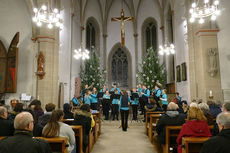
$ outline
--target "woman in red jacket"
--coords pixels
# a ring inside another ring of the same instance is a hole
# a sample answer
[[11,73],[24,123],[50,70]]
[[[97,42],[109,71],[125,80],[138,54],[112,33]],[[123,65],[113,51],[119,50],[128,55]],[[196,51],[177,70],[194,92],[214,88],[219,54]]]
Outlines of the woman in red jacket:
[[177,138],[178,148],[178,153],[182,153],[182,149],[181,147],[182,141],[182,137],[210,137],[211,135],[211,133],[206,120],[207,120],[203,113],[199,108],[195,107],[190,107],[189,111],[188,112],[187,122],[184,124],[183,125],[181,130],[180,133]]

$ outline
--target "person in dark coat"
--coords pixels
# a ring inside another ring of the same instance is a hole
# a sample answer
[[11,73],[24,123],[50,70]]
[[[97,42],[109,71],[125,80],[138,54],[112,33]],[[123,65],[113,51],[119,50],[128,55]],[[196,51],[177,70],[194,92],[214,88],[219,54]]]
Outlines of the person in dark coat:
[[52,153],[51,149],[48,143],[44,140],[38,139],[34,139],[32,135],[34,124],[33,125],[34,120],[32,116],[29,112],[23,112],[19,114],[18,114],[15,119],[14,122],[15,131],[14,136],[8,137],[0,141],[0,153]]
[[0,106],[0,136],[12,136],[14,132],[14,127],[13,122],[14,121],[10,120],[7,119],[8,115],[7,110],[4,106]]
[[15,120],[13,119],[17,116],[16,115],[23,111],[23,106],[25,106],[21,103],[17,103],[14,108],[13,111],[10,111],[9,114],[8,118],[11,120]]
[[201,153],[229,153],[230,151],[230,117],[230,113],[222,112],[224,113],[220,113],[217,117],[217,122],[219,129],[220,133],[218,135],[211,138],[204,143],[200,152]]
[[51,116],[53,110],[55,110],[56,105],[52,103],[49,103],[45,105],[46,113],[45,111],[44,115],[40,116],[38,119],[38,124],[42,125],[44,127],[48,122]]
[[41,101],[36,99],[34,100],[30,103],[29,108],[31,108],[34,112],[35,116],[34,120],[35,118],[35,123],[39,122],[38,121],[38,118],[44,114],[44,112],[42,108],[41,107]]
[[[178,111],[178,105],[173,102],[170,102],[168,105],[168,106],[167,110],[165,114],[161,116],[156,126],[156,132],[158,133],[157,138],[158,142],[161,144],[165,144],[166,131],[165,127],[168,126],[177,125],[177,126],[181,125],[186,122],[185,121],[186,116],[184,114],[180,114]],[[175,142],[176,144],[176,139]]]
[[222,112],[220,107],[217,105],[215,101],[208,101],[207,104],[208,104],[210,109],[209,113],[212,114],[213,117],[216,118],[218,114]]
[[63,105],[64,119],[73,119],[74,117],[73,113],[71,112],[71,108],[70,104],[66,103]]
[[83,149],[84,153],[86,152],[86,149],[88,145],[88,138],[91,128],[91,117],[90,106],[88,104],[84,104],[79,108],[81,109],[76,111],[74,120],[73,125],[82,125],[83,129]]

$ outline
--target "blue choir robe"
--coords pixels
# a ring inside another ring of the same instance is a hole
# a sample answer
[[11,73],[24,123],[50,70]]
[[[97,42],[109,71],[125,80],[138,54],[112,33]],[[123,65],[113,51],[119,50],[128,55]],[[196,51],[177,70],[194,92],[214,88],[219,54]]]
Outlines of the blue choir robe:
[[97,93],[95,94],[91,94],[91,103],[97,103],[98,101],[97,97]]
[[167,96],[167,94],[163,94],[162,97],[162,101],[161,99],[162,105],[168,105]]

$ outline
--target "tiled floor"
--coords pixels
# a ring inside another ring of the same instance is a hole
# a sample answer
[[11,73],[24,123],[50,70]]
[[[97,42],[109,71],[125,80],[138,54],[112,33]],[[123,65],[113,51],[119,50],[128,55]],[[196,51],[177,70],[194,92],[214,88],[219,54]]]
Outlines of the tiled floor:
[[123,132],[121,128],[119,128],[120,122],[118,121],[107,121],[102,123],[102,132],[92,151],[92,153],[156,153],[153,146],[144,132],[144,123],[130,122],[129,120],[129,127],[127,132]]

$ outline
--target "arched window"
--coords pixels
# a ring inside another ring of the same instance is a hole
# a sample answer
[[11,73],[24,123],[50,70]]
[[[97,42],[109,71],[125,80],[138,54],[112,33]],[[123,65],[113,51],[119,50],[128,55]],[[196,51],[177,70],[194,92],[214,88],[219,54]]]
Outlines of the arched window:
[[118,83],[120,87],[128,87],[128,61],[127,56],[124,51],[120,48],[118,48],[115,52],[112,57],[112,82],[114,82]]
[[86,47],[89,51],[92,47],[93,46],[94,48],[96,43],[95,42],[95,35],[96,37],[95,33],[95,29],[92,23],[90,22],[88,22],[86,29]]
[[143,50],[142,54],[143,56],[146,52],[148,48],[152,47],[154,51],[157,51],[158,47],[158,43],[157,30],[157,23],[155,19],[153,18],[147,18],[144,22],[142,26],[142,46]]
[[153,48],[155,52],[157,47],[156,32],[156,26],[152,23],[154,22],[152,22],[148,23],[148,24],[145,31],[146,33],[146,49],[151,48],[149,47],[153,47]]
[[[90,19],[89,17],[86,23],[86,49],[91,50],[93,48],[94,48],[98,51],[100,50],[99,45],[100,47],[100,38],[99,33],[100,35],[99,26],[95,18],[94,17],[90,17]],[[100,56],[100,53],[99,54]]]

